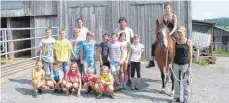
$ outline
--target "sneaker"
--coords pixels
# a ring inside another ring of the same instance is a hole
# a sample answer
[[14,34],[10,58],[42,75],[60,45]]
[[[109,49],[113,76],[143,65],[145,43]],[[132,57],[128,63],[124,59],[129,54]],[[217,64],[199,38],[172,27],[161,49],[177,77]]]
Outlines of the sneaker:
[[125,83],[123,86],[123,89],[127,90],[127,85]]
[[72,89],[73,88],[69,89],[69,94],[72,94]]
[[139,90],[139,86],[137,84],[135,87],[135,90]]
[[119,84],[119,88],[122,89],[123,89],[124,84]]
[[54,93],[58,93],[58,90],[56,89],[54,89]]
[[126,84],[129,86],[132,84],[130,80],[128,80]]
[[170,102],[173,103],[180,102],[180,99],[179,98],[175,98]]
[[38,89],[38,93],[40,93],[41,95],[42,91],[41,89],[40,89]]
[[95,97],[98,99],[102,97],[104,95],[100,93]]
[[108,95],[113,99],[115,99],[114,94],[113,92]]
[[149,63],[145,68],[149,68],[153,67],[153,65]]
[[135,90],[135,87],[133,83],[131,86],[131,90]]
[[59,89],[59,93],[63,93],[63,89],[61,89],[63,88]]
[[91,85],[90,87],[89,85],[87,92],[87,93],[91,93],[92,89]]
[[37,90],[34,90],[33,97],[36,98],[37,98]]

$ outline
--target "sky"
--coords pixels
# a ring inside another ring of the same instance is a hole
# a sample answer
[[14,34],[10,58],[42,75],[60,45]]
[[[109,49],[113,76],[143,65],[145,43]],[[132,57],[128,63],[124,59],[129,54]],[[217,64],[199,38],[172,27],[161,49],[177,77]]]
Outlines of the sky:
[[207,19],[222,17],[229,17],[229,0],[194,0],[190,1],[192,2],[192,19],[200,20]]

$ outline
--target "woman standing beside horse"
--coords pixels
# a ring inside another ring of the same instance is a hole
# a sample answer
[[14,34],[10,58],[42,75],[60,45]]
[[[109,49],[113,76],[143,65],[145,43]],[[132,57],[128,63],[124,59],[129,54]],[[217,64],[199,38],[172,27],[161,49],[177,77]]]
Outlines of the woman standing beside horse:
[[[166,2],[164,6],[165,14],[164,14],[160,17],[159,22],[164,24],[169,30],[169,34],[173,39],[173,40],[177,39],[177,35],[176,37],[175,32],[177,28],[177,20],[178,22],[177,17],[176,15],[172,13],[172,7],[171,3],[167,2]],[[156,47],[158,43],[156,42],[155,41],[152,45],[152,54],[151,52],[152,59],[149,63],[147,67],[146,68],[154,67],[155,66],[154,59]]]
[[[189,94],[190,89],[189,91],[190,85],[189,87],[191,69],[192,59],[192,44],[191,40],[187,39],[186,36],[186,31],[185,27],[182,26],[181,25],[177,31],[179,36],[176,42],[175,51],[174,63],[173,68],[175,80],[175,95],[173,101],[176,102],[180,102],[180,91],[181,91],[185,92],[183,94],[184,103],[190,103],[189,96],[190,92]],[[182,91],[181,89],[181,85],[183,86]]]

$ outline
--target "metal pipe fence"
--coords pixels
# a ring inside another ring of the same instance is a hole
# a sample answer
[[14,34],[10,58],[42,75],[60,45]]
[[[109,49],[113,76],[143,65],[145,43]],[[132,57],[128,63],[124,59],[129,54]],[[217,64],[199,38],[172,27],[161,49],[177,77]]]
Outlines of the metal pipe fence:
[[[24,41],[31,40],[35,40],[44,38],[46,36],[37,36],[37,30],[40,29],[45,29],[48,27],[41,27],[37,28],[0,28],[1,38],[0,44],[1,48],[1,52],[0,57],[5,56],[6,61],[8,59],[8,55],[11,54],[22,52],[24,52],[30,50],[34,50],[38,48],[39,48],[39,44],[38,44],[33,47],[20,49],[18,50],[13,50],[9,52],[9,46],[8,48],[9,44],[7,43],[13,42]],[[9,40],[8,36],[9,36],[8,34],[12,31],[14,30],[35,30],[34,32],[35,36],[34,34],[35,37],[25,38],[19,39]],[[1,68],[7,67],[13,65],[17,64],[30,60],[38,58],[40,56],[36,56],[35,54],[34,58],[32,55],[30,58],[24,60],[20,60],[20,61],[8,64],[2,65],[1,64]],[[50,28],[55,29],[57,30],[57,34],[59,31],[59,27],[52,27]],[[60,38],[58,34],[56,35],[51,35],[51,36]]]

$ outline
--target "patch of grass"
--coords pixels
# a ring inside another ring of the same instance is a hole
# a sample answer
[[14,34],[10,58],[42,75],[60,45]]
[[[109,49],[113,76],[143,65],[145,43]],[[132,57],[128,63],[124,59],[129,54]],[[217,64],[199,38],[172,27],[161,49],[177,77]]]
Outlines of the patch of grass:
[[194,60],[193,63],[198,64],[204,66],[206,66],[210,64],[215,64],[216,60],[216,57],[201,57],[199,60],[199,61]]
[[222,49],[218,49],[217,51],[216,49],[214,53],[216,54],[220,54],[229,55],[229,52],[223,51]]

